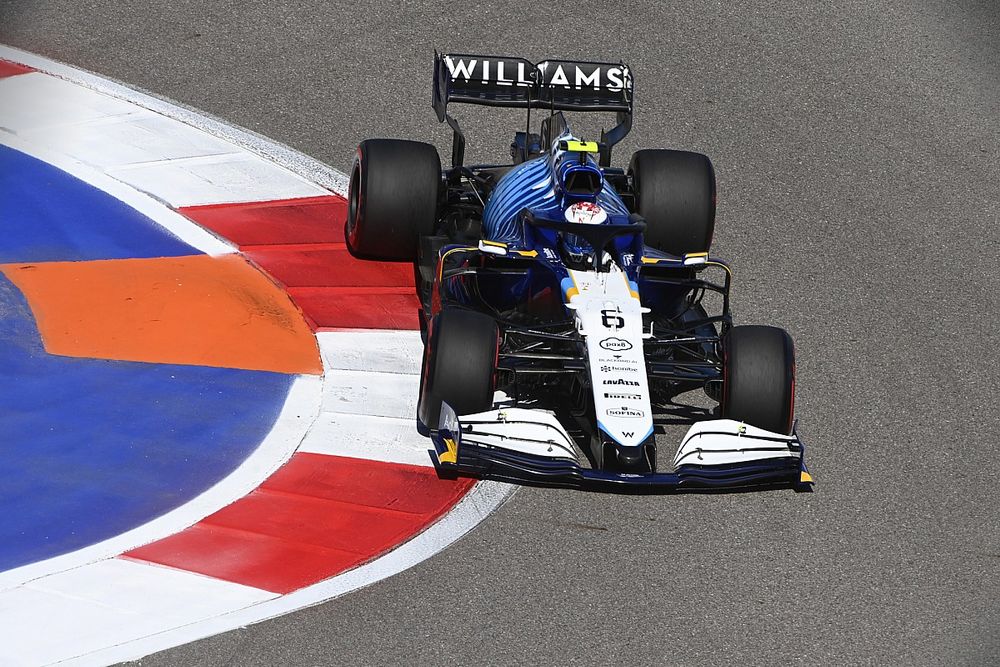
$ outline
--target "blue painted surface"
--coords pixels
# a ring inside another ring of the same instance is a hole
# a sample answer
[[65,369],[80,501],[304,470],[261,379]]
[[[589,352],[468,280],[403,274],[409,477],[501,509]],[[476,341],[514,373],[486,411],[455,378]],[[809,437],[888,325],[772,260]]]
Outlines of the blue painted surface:
[[45,353],[30,308],[19,290],[0,273],[0,541],[0,571],[75,550],[136,527],[188,501],[231,472],[259,445],[278,415],[293,378],[284,374],[241,370],[58,357]]
[[0,144],[0,220],[3,224],[0,239],[0,263],[159,257],[201,254],[197,250],[179,240],[148,218],[115,198],[46,163]]

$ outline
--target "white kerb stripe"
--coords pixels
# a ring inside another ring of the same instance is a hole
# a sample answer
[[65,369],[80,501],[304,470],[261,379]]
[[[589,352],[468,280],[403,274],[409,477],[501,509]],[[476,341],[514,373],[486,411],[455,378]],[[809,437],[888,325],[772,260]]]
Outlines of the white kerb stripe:
[[419,375],[423,356],[423,345],[419,333],[415,331],[381,330],[355,330],[351,331],[320,332],[316,335],[325,366],[330,369],[375,371]]
[[323,412],[306,437],[299,451],[421,466],[433,466],[431,440],[420,435],[417,429],[415,416],[406,419],[365,415]]
[[0,593],[0,616],[4,619],[3,640],[0,644],[0,665],[43,665],[84,655],[122,643],[150,636],[169,628],[175,628],[205,620],[277,597],[274,593],[185,572],[122,559],[110,559],[50,576],[19,588]]
[[33,143],[0,130],[0,143],[50,164],[123,202],[148,218],[182,241],[199,251],[211,255],[220,255],[234,252],[234,247],[198,226],[183,216],[167,207],[162,202],[104,174],[100,171],[74,159],[39,146]]
[[70,82],[37,72],[0,79],[0,126],[9,133],[27,138],[37,145],[50,150],[66,153],[85,164],[102,165],[107,174],[174,207],[320,196],[330,193],[287,169],[224,140],[201,141],[193,135],[206,133],[163,115],[156,128],[166,136],[161,149],[153,142],[146,154],[135,155],[135,161],[108,165],[107,155],[123,155],[121,145],[150,134],[144,126],[150,112],[136,113],[136,106]]
[[26,65],[89,89],[182,122],[274,162],[320,186],[342,195],[347,193],[347,177],[342,173],[294,149],[244,128],[236,127],[208,114],[147,93],[143,93],[111,80],[71,66],[56,62],[29,52],[0,44],[0,58]]
[[419,388],[419,375],[363,371],[327,370],[323,395],[323,412],[330,412],[388,417],[403,419],[414,419],[416,415],[417,399]]

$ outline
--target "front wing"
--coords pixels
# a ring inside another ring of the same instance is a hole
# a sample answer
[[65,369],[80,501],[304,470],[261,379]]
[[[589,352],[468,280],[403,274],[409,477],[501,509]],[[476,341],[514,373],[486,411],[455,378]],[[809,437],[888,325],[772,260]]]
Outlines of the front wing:
[[593,469],[582,464],[570,437],[552,413],[535,409],[507,408],[458,417],[447,404],[442,404],[440,427],[431,433],[440,469],[496,479],[552,486],[575,487],[645,487],[662,491],[719,489],[766,486],[790,486],[799,490],[810,490],[813,481],[804,463],[804,447],[794,428],[791,435],[773,433],[739,422],[725,419],[696,422],[687,432],[673,460],[673,472],[639,474]]

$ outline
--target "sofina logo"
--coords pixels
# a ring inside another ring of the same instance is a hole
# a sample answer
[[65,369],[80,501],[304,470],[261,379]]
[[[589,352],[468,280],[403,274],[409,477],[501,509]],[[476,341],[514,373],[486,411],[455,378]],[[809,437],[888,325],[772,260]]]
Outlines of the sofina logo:
[[622,418],[641,418],[645,416],[644,412],[640,410],[628,408],[623,406],[621,409],[608,409],[606,412],[608,416]]
[[632,349],[632,344],[625,340],[615,337],[610,337],[601,340],[599,344],[602,349],[613,351],[620,351]]

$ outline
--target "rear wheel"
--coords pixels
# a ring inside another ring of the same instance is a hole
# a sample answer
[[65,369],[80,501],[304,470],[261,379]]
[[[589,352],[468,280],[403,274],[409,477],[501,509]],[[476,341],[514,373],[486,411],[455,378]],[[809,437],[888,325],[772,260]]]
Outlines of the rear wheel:
[[740,326],[731,328],[723,340],[724,381],[722,390],[721,413],[723,418],[738,420],[768,431],[786,434],[791,432],[794,407],[795,364],[793,343],[790,335],[782,329],[768,326]]
[[497,324],[492,318],[484,314],[460,308],[444,308],[431,322],[422,373],[418,418],[428,428],[437,429],[442,401],[448,403],[458,415],[478,413],[489,410],[493,404],[495,371],[497,359],[499,335]]
[[630,173],[636,200],[635,211],[648,222],[643,242],[648,246],[675,255],[693,252],[708,252],[714,231],[716,204],[716,184],[713,166],[709,158],[699,153],[665,150],[639,150],[633,155],[630,165]]
[[350,253],[361,258],[386,261],[412,261],[416,260],[419,236],[433,234],[437,218],[437,207],[441,172],[440,161],[436,148],[426,143],[389,139],[369,139],[359,145],[351,174],[345,237]]

